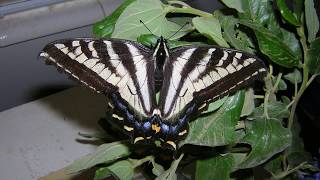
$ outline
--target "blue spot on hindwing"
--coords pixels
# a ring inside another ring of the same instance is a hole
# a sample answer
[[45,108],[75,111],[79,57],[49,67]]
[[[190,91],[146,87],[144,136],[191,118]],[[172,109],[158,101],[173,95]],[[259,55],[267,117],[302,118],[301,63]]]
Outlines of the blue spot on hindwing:
[[169,132],[170,128],[167,124],[163,123],[161,123],[161,131],[163,134],[167,134]]
[[144,130],[150,130],[151,126],[151,123],[149,121],[145,121],[147,122],[144,122],[143,126]]

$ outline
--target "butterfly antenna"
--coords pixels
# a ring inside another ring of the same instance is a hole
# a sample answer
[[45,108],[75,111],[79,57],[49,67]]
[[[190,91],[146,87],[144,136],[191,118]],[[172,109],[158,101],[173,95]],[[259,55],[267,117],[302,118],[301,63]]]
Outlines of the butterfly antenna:
[[142,20],[140,20],[140,24],[141,22],[149,32],[154,35],[152,32],[145,24]]
[[186,25],[190,24],[191,23],[187,22],[183,25],[182,25],[180,29],[176,31],[173,35],[172,35],[167,39],[170,39],[183,29]]

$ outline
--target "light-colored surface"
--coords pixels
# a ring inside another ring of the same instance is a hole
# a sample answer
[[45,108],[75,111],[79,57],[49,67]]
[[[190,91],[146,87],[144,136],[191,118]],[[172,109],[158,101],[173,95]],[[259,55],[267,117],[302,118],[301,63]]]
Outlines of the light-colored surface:
[[[60,39],[80,37],[92,37],[92,24],[101,19],[105,16],[110,14],[117,6],[121,4],[122,0],[69,0],[68,2],[56,4],[50,6],[37,8],[11,14],[0,18],[0,83],[0,111],[37,99],[57,90],[64,89],[73,85],[72,81],[67,79],[66,75],[60,75],[54,67],[46,67],[42,61],[38,60],[39,53],[45,45],[53,41]],[[22,1],[27,2],[27,0]]]
[[118,0],[72,0],[64,2],[50,5],[7,15],[0,18],[0,47],[6,46],[28,40],[49,35],[52,34],[77,28],[90,25],[104,18],[105,16],[110,14],[116,7],[120,5],[122,1]]
[[84,155],[94,151],[95,146],[89,143],[81,143],[76,139],[84,139],[78,135],[78,132],[95,132],[100,131],[97,122],[104,114],[106,106],[105,96],[97,95],[86,89],[77,87],[25,104],[0,113],[0,171],[1,179],[15,179],[22,180],[35,179],[62,168],[69,164],[74,160]]
[[53,4],[65,1],[67,0],[1,0],[0,3],[0,16],[5,16],[3,15],[11,14],[16,12],[23,11],[30,9]]

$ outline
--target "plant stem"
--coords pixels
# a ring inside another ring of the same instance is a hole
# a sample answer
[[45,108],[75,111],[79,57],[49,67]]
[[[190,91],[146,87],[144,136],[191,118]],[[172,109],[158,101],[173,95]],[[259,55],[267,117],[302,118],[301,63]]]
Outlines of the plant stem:
[[[271,64],[269,67],[269,72],[266,78],[266,91],[264,101],[264,116],[268,119],[269,119],[268,112],[268,104],[271,91],[272,88],[273,90],[272,85],[272,81],[273,67]],[[269,85],[268,83],[269,81]]]
[[173,5],[171,4],[176,4],[180,5],[184,7],[192,7],[187,4],[181,1],[168,1],[168,4]]
[[154,159],[154,157],[152,156],[147,156],[142,159],[138,160],[131,160],[133,163],[134,161],[133,166],[135,168],[141,165],[146,162],[151,161],[155,160]]
[[[298,34],[300,38],[300,43],[303,49],[303,64],[300,65],[301,69],[302,67],[303,75],[303,80],[301,85],[300,88],[296,94],[297,84],[295,84],[295,96],[293,97],[292,105],[289,116],[287,128],[291,131],[292,126],[294,121],[295,113],[298,103],[305,90],[311,83],[315,77],[312,76],[309,81],[308,79],[309,77],[308,67],[306,66],[307,56],[307,52],[308,48],[306,38],[304,31],[304,26],[301,26],[296,29]],[[288,151],[286,150],[284,151],[283,164],[284,168],[287,168],[287,159]],[[284,176],[280,176],[280,177],[284,177],[288,175],[288,173]]]
[[277,79],[272,89],[271,90],[272,94],[273,92],[274,94],[277,89],[283,74],[281,73],[279,73],[277,77]]
[[304,92],[308,85],[308,76],[309,74],[307,65],[306,67],[307,56],[307,51],[308,49],[305,35],[303,26],[297,28],[297,32],[300,38],[300,42],[302,46],[303,50],[303,60],[304,62],[302,66],[303,74],[303,80],[300,88],[298,92],[293,99],[294,103],[293,102],[292,106],[288,122],[288,128],[291,129],[293,122],[295,113],[299,100]]
[[303,66],[303,81],[299,90],[297,94],[294,98],[294,104],[293,102],[292,106],[288,122],[288,128],[291,129],[294,119],[295,112],[299,101],[304,92],[307,87],[308,81],[308,70],[305,64]]
[[[277,79],[275,83],[272,87],[272,88],[267,90],[265,95],[264,106],[264,115],[265,115],[267,119],[269,119],[268,112],[268,105],[270,94],[274,94],[277,89],[279,84],[282,77],[282,73],[279,73],[277,77]],[[272,80],[272,68],[270,71],[270,80]]]
[[307,84],[307,88],[317,76],[318,75],[320,74],[315,74],[313,75],[312,75]]
[[301,168],[306,164],[308,163],[306,162],[304,162],[295,167],[289,170],[286,170],[286,171],[274,176],[273,179],[282,179],[291,174],[292,173],[293,173]]
[[286,107],[288,110],[290,107],[290,105],[291,107],[294,102],[294,100],[290,102]]
[[268,119],[269,119],[268,110],[268,102],[270,94],[270,92],[268,91],[266,91],[264,102],[264,116]]
[[213,15],[209,13],[190,7],[187,7],[179,8],[171,6],[168,6],[164,9],[166,9],[167,13],[182,13],[191,14],[203,17],[213,17]]
[[298,92],[298,83],[299,82],[295,81],[294,86],[294,97],[296,97]]
[[254,98],[257,99],[264,99],[264,95],[254,95]]

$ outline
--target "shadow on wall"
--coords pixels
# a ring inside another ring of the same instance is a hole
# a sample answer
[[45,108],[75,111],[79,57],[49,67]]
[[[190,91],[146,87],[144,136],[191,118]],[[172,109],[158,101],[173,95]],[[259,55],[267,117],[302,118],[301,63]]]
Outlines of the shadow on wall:
[[98,132],[98,126],[97,121],[101,118],[105,117],[106,107],[107,109],[107,104],[106,97],[102,95],[99,95],[86,88],[80,87],[75,87],[77,88],[72,88],[63,92],[44,98],[40,102],[42,106],[46,106],[51,111],[57,114],[58,117],[62,117],[60,119],[64,121],[70,121],[75,124],[75,127],[83,127],[93,132]]
[[39,97],[43,97],[48,96],[52,94],[54,94],[63,90],[68,89],[73,87],[75,86],[63,84],[59,84],[53,85],[55,84],[51,84],[49,85],[43,85],[36,87],[35,87],[31,89],[27,92],[25,93],[29,94],[30,99],[38,99]]

